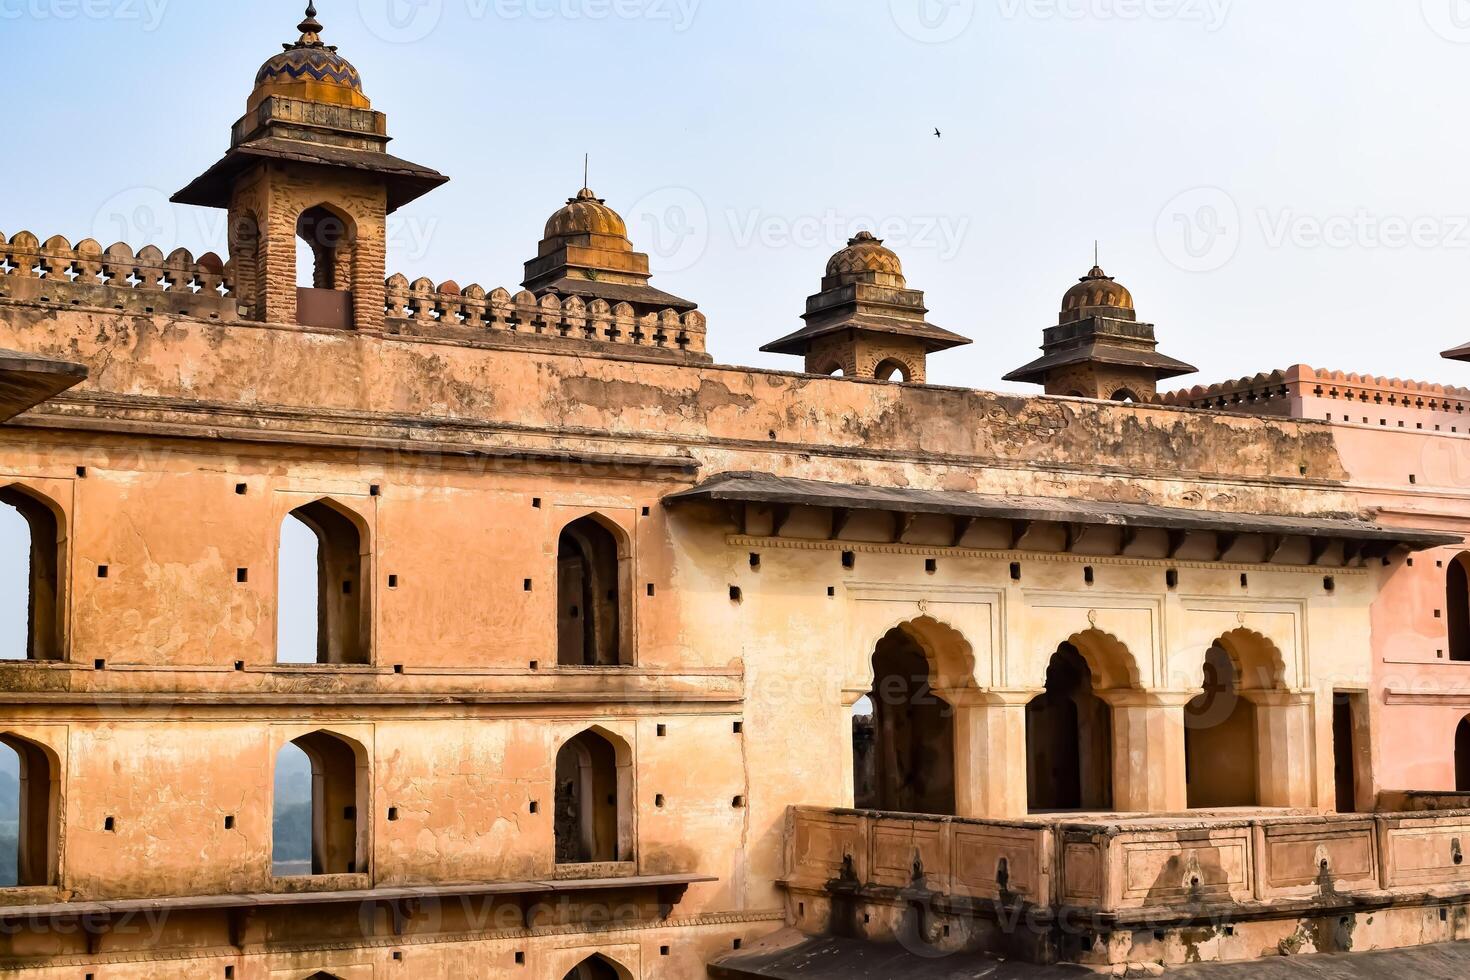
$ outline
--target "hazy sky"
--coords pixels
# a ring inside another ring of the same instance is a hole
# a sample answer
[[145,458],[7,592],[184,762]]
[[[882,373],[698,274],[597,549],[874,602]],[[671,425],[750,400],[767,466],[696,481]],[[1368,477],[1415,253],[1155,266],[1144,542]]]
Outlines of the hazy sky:
[[[1470,384],[1470,372],[1436,353],[1470,338],[1460,285],[1470,260],[1470,204],[1462,174],[1470,145],[1470,3],[1465,0],[512,0],[321,0],[326,37],[360,68],[375,106],[388,113],[394,151],[454,178],[395,219],[389,271],[514,287],[550,213],[580,186],[583,151],[592,152],[592,186],[629,219],[637,246],[653,254],[658,286],[699,301],[710,318],[710,347],[721,361],[798,368],[797,359],[757,354],[757,346],[792,329],[829,256],[856,228],[874,226],[903,256],[911,284],[928,292],[934,322],[975,338],[975,346],[934,358],[930,378],[939,383],[1001,388],[1000,375],[1030,359],[1066,288],[1091,265],[1093,239],[1101,239],[1103,266],[1135,292],[1142,316],[1158,325],[1164,351],[1199,365],[1205,381],[1296,363]],[[260,63],[293,36],[303,6],[295,0],[0,0],[0,59],[11,166],[0,188],[0,230],[219,249],[221,215],[162,203],[222,153]]]

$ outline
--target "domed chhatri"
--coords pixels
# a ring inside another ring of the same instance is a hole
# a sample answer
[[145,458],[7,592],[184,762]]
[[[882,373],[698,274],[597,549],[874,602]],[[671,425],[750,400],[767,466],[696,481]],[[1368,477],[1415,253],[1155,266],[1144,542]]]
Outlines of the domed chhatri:
[[885,247],[883,241],[867,231],[861,231],[849,241],[847,247],[833,255],[827,266],[826,277],[830,279],[872,273],[896,277],[898,281],[895,285],[901,288],[905,285],[901,261],[895,252]]
[[569,199],[566,205],[551,216],[546,225],[544,238],[548,240],[583,235],[594,235],[627,240],[628,236],[626,224],[621,216],[588,188],[584,187],[575,197]]
[[1087,275],[1081,278],[1064,296],[1062,306],[1062,322],[1070,322],[1088,315],[1086,311],[1102,309],[1133,312],[1135,308],[1131,292],[1104,272],[1099,266],[1094,266]]
[[523,287],[539,296],[553,294],[564,299],[575,296],[585,301],[601,300],[612,305],[628,303],[639,316],[671,309],[682,313],[697,308],[697,304],[650,286],[651,268],[648,255],[635,250],[624,219],[586,185],[549,218],[535,258],[526,263]]
[[[256,319],[318,327],[370,329],[381,325],[385,300],[385,248],[387,215],[447,182],[439,172],[390,155],[387,116],[374,110],[363,92],[359,71],[323,41],[314,3],[298,27],[301,36],[260,68],[243,116],[233,126],[227,154],[173,197],[175,203],[227,209],[231,256],[240,284],[239,301]],[[297,238],[305,239],[316,262],[311,289],[296,286]]]
[[869,231],[860,231],[828,261],[820,292],[808,298],[803,329],[762,347],[765,352],[804,356],[808,374],[843,374],[850,377],[923,383],[927,380],[927,355],[970,343],[968,339],[928,322],[924,293],[908,288],[899,256]]
[[1139,322],[1132,293],[1096,265],[1065,293],[1057,325],[1044,330],[1043,356],[1006,376],[1007,381],[1044,385],[1047,394],[1121,401],[1149,401],[1155,399],[1159,380],[1196,372],[1196,367],[1158,352],[1154,325]]
[[250,102],[251,109],[272,95],[309,101],[367,109],[372,106],[364,93],[360,72],[339,54],[335,46],[326,45],[321,38],[322,25],[316,18],[316,7],[312,4],[307,7],[306,17],[298,26],[301,35],[296,43],[283,45],[284,50],[264,63],[257,74]]

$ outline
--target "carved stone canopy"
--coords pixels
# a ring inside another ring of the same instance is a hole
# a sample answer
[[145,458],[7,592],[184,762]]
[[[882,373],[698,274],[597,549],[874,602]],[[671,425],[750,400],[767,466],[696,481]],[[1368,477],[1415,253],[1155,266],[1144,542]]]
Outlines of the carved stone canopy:
[[840,369],[845,375],[886,380],[885,365],[901,368],[905,380],[920,383],[925,380],[927,354],[972,343],[969,339],[928,322],[924,292],[908,288],[899,257],[872,234],[864,230],[828,261],[820,292],[808,298],[804,328],[762,347],[762,351],[806,356],[808,372],[827,374]]

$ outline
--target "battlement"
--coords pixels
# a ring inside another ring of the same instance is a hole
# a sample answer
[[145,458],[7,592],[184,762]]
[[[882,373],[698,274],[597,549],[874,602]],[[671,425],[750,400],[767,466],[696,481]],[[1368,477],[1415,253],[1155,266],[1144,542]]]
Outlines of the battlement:
[[1299,418],[1321,418],[1340,423],[1458,432],[1470,404],[1470,389],[1395,378],[1317,369],[1297,364],[1291,368],[1160,395],[1157,403],[1173,406]]
[[[638,317],[630,304],[519,292],[498,288],[488,291],[476,284],[462,288],[451,280],[437,285],[425,277],[411,281],[401,274],[387,278],[383,331],[402,336],[475,342],[521,340],[542,344],[558,344],[585,352],[634,350],[651,355],[707,363],[705,316],[696,311],[681,313],[671,309]],[[0,234],[0,300],[108,309],[130,313],[174,315],[225,321],[250,320],[241,307],[231,265],[212,252],[197,258],[181,247],[166,255],[151,244],[137,251],[120,242],[105,248],[90,238],[73,245],[59,235],[43,242],[25,230],[7,239]]]
[[43,243],[31,232],[21,231],[8,239],[0,233],[0,299],[108,308],[133,312],[163,312],[214,319],[237,319],[236,291],[230,265],[211,252],[196,259],[187,249],[177,248],[166,256],[159,248],[149,245],[135,253],[127,244],[115,243],[105,249],[94,239],[84,239],[73,246],[62,236],[51,237]]
[[[669,309],[639,317],[629,303],[610,304],[601,298],[588,302],[575,295],[565,299],[550,293],[540,297],[524,289],[514,294],[502,287],[487,291],[477,284],[462,288],[451,280],[437,285],[425,277],[411,282],[398,273],[386,282],[386,313],[390,330],[417,336],[474,339],[487,335],[537,337],[622,350],[631,348],[650,353],[661,353],[706,363],[711,360],[706,352],[706,317],[697,311],[682,313]],[[406,328],[393,321],[408,321]]]

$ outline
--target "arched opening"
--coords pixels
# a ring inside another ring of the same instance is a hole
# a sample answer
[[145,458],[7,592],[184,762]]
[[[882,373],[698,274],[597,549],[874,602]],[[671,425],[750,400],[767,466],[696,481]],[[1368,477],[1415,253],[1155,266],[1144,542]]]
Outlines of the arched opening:
[[288,743],[278,752],[274,774],[273,819],[273,875],[277,877],[291,877],[306,876],[312,874],[312,769],[310,759],[302,749],[293,743]]
[[61,523],[53,506],[28,490],[14,485],[0,489],[0,660],[57,660],[61,658],[60,571]]
[[51,754],[41,746],[13,735],[0,735],[0,888],[45,886],[54,883],[54,854],[57,777]]
[[1240,669],[1228,651],[1216,643],[1206,654],[1204,692],[1185,707],[1185,737],[1188,805],[1191,810],[1258,806],[1257,739],[1255,706],[1241,695]]
[[852,747],[854,763],[854,793],[855,807],[866,809],[878,809],[876,756],[876,724],[874,700],[871,694],[862,696],[850,710]]
[[322,971],[319,971],[304,979],[307,980],[341,980],[343,979],[334,974],[327,973]]
[[1446,574],[1447,595],[1445,616],[1448,630],[1448,650],[1451,661],[1470,662],[1470,552],[1458,556],[1448,563]]
[[[364,756],[361,747],[329,732],[317,732],[297,738],[283,747],[277,755],[273,820],[273,873],[279,877],[360,873],[365,870],[362,815],[366,784]],[[309,828],[309,838],[303,831]]]
[[630,664],[627,616],[624,610],[625,587],[619,535],[599,519],[589,516],[569,524],[559,535],[557,588],[558,602],[557,636],[559,665],[602,667]]
[[911,372],[909,366],[895,359],[886,359],[876,366],[874,376],[879,381],[897,380],[902,383],[908,383],[911,379]]
[[1137,403],[1141,401],[1137,394],[1131,390],[1126,388],[1122,388],[1114,392],[1111,396],[1111,400],[1115,402],[1126,403]]
[[568,741],[557,753],[554,827],[557,864],[568,865],[630,861],[628,836],[624,823],[629,802],[624,761],[617,746],[596,731],[589,730]]
[[1034,812],[1078,810],[1097,811],[1112,809],[1112,719],[1110,706],[1095,694],[1093,671],[1076,646],[1064,642],[1050,660],[1046,676],[1045,691],[1028,704],[1026,714],[1028,765],[1028,806]]
[[266,276],[260,250],[261,227],[258,217],[251,211],[239,211],[229,214],[229,253],[231,264],[235,272],[236,287],[242,304],[248,306],[252,319],[263,319],[265,315]]
[[1459,722],[1455,738],[1455,757],[1456,791],[1462,793],[1470,793],[1470,716]]
[[610,961],[600,955],[594,955],[581,963],[570,971],[563,980],[627,980],[628,974]]
[[356,521],[326,501],[317,501],[292,511],[283,523],[278,565],[278,662],[296,664],[366,664],[370,662],[368,584],[370,580],[365,535]]
[[935,673],[928,654],[912,631],[899,626],[878,642],[873,657],[874,687],[860,703],[871,712],[865,717],[854,711],[853,740],[856,805],[860,808],[892,812],[955,815],[956,799],[954,756],[954,709],[931,688],[931,678]]
[[307,247],[298,249],[297,260],[298,288],[298,323],[311,326],[345,329],[352,325],[352,287],[356,237],[355,225],[346,215],[323,204],[304,211],[297,220],[297,236]]

